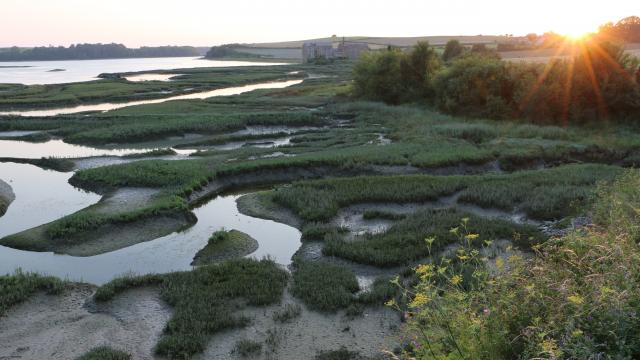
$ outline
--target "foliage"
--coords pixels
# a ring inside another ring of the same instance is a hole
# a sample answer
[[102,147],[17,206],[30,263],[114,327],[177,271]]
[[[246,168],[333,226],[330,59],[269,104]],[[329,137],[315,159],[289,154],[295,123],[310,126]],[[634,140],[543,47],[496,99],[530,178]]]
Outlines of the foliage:
[[337,350],[327,351],[323,351],[316,355],[315,360],[364,360],[365,358],[355,351],[351,351],[344,347]]
[[20,61],[65,60],[107,59],[112,58],[138,58],[198,56],[199,52],[196,48],[188,46],[171,46],[149,47],[142,47],[138,49],[130,49],[121,44],[110,43],[112,44],[73,44],[67,48],[61,46],[55,47],[37,47],[26,49],[21,49],[17,47],[13,47],[6,51],[0,52],[0,61]]
[[638,207],[637,185],[640,177],[636,170],[632,170],[612,185],[603,186],[596,207],[601,222],[599,226],[573,232],[561,238],[556,238],[536,248],[536,256],[528,261],[513,252],[492,261],[485,260],[481,254],[465,248],[456,255],[464,266],[455,268],[446,263],[420,265],[417,269],[421,281],[415,290],[409,290],[411,300],[409,310],[412,314],[407,335],[418,343],[410,352],[419,358],[527,359],[532,358],[555,359],[597,358],[620,359],[638,358],[640,345],[637,335],[640,325],[637,310],[640,287],[635,273],[640,270],[640,258],[634,234],[638,223],[637,212],[629,210]]
[[468,228],[478,234],[480,238],[474,245],[481,246],[485,240],[490,241],[494,239],[509,239],[525,247],[529,247],[542,241],[544,237],[538,230],[531,226],[523,225],[517,225],[505,220],[492,220],[482,218],[451,209],[445,210],[426,210],[420,211],[394,224],[386,231],[381,233],[360,235],[355,240],[349,241],[333,238],[329,239],[323,249],[323,254],[329,256],[336,256],[364,264],[368,264],[380,267],[387,267],[407,264],[412,261],[419,260],[439,251],[456,242],[458,234],[448,231],[454,228],[462,217],[468,219]]
[[287,323],[300,316],[302,312],[302,307],[297,304],[286,304],[281,311],[277,311],[273,313],[273,320],[282,323]]
[[26,300],[37,292],[41,291],[50,294],[59,294],[66,286],[66,282],[53,277],[43,276],[33,273],[25,273],[18,269],[14,274],[8,275],[0,276],[0,317],[4,316],[9,308]]
[[351,271],[346,268],[335,265],[309,261],[297,260],[295,263],[295,270],[293,273],[293,282],[291,288],[291,292],[295,297],[299,298],[311,309],[326,312],[333,312],[347,307],[353,302],[355,293],[359,290],[359,286],[356,277]]
[[454,39],[455,40],[450,40],[446,43],[444,51],[442,57],[445,62],[448,62],[456,58],[461,56],[465,52],[465,48],[461,45],[459,41]]
[[96,294],[96,300],[106,301],[128,288],[159,283],[162,299],[174,308],[174,314],[165,327],[163,335],[156,347],[156,353],[174,359],[182,359],[189,358],[204,350],[210,336],[225,329],[247,325],[250,319],[234,313],[242,308],[241,304],[257,306],[270,305],[280,300],[288,278],[287,273],[271,260],[237,259],[218,264],[199,267],[189,272],[181,272],[130,278],[118,279],[101,287]]
[[102,346],[93,349],[75,360],[130,360],[132,356],[120,350],[116,350],[106,346]]
[[258,354],[262,351],[262,344],[248,339],[242,339],[237,342],[232,352],[241,356],[242,357],[246,357]]

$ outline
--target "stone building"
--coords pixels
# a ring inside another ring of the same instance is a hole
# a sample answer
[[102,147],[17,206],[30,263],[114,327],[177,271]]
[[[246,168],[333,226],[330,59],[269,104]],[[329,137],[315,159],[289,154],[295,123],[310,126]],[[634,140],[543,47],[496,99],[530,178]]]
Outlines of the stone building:
[[335,48],[333,42],[307,42],[303,44],[303,49],[302,53],[304,62],[310,62],[319,59],[325,59],[329,60],[334,59],[357,59],[365,52],[369,50],[369,46],[365,43],[347,42],[343,40]]

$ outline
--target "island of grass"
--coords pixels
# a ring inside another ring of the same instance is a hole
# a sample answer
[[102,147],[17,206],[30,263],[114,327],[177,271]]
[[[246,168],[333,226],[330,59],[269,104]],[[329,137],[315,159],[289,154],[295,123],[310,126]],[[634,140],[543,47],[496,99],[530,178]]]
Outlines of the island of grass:
[[15,195],[12,190],[11,186],[4,181],[0,180],[0,216],[5,214],[9,206],[13,201],[15,199]]
[[256,251],[259,246],[258,241],[247,234],[236,230],[226,231],[222,230],[214,233],[210,238],[206,246],[196,254],[191,265],[201,266],[222,261],[229,259],[242,257],[250,254]]

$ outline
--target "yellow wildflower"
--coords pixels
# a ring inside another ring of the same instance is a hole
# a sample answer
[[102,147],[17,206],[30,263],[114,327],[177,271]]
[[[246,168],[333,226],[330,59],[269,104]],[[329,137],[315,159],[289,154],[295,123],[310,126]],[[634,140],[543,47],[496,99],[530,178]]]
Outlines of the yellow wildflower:
[[575,305],[580,305],[584,303],[584,299],[582,296],[575,294],[574,295],[568,296],[567,299],[570,302]]
[[496,267],[500,270],[502,270],[504,268],[505,262],[504,264],[504,259],[500,257],[499,256],[496,260]]
[[460,275],[456,274],[457,275],[452,276],[450,280],[450,281],[453,285],[457,285],[461,283],[463,279],[462,278]]
[[417,293],[414,298],[412,302],[410,304],[411,307],[419,307],[424,305],[428,303],[429,299],[429,298],[426,294],[422,293]]
[[479,238],[479,234],[467,234],[466,236],[465,234],[465,239],[469,240],[467,241],[472,241],[478,238]]
[[415,271],[419,274],[422,275],[431,275],[433,271],[434,266],[430,264],[422,264],[418,266]]

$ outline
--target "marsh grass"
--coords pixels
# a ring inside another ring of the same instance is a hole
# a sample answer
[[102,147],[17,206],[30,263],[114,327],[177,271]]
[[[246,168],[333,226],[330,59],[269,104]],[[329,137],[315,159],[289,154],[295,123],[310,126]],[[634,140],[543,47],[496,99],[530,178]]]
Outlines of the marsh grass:
[[532,226],[515,224],[509,221],[496,219],[487,219],[461,212],[454,209],[436,210],[429,209],[417,212],[396,223],[383,233],[361,235],[351,242],[338,238],[332,238],[326,241],[323,254],[329,256],[335,256],[361,263],[382,267],[398,266],[421,259],[445,249],[448,245],[453,244],[457,241],[457,235],[449,231],[456,227],[460,218],[469,218],[468,226],[470,230],[478,234],[481,238],[475,242],[480,247],[484,241],[492,241],[498,239],[512,240],[516,244],[527,248],[537,244],[544,240],[545,236]]
[[237,341],[231,353],[237,354],[242,357],[247,357],[257,355],[262,351],[262,344],[248,339],[244,339]]
[[77,358],[76,360],[130,360],[133,358],[128,353],[105,346],[100,346],[92,350]]
[[323,263],[298,260],[294,263],[295,269],[293,273],[293,282],[291,288],[291,293],[296,297],[301,299],[309,309],[325,312],[333,312],[348,307],[353,301],[355,293],[360,289],[355,275],[347,268],[335,265]]
[[4,316],[10,308],[26,300],[38,292],[55,295],[61,293],[68,285],[66,282],[54,277],[44,276],[34,273],[26,273],[19,270],[14,273],[15,274],[0,276],[0,317]]
[[286,304],[281,310],[274,312],[272,317],[275,322],[285,323],[290,322],[300,316],[302,312],[302,307],[297,304]]
[[174,308],[174,314],[165,327],[163,335],[155,348],[156,353],[174,359],[189,358],[204,350],[211,335],[226,329],[245,326],[249,323],[249,319],[235,313],[245,306],[262,306],[274,304],[280,300],[289,275],[271,260],[237,259],[218,264],[199,267],[192,271],[121,279],[117,279],[101,287],[96,294],[96,301],[106,301],[129,288],[154,284],[159,284],[162,299]]

